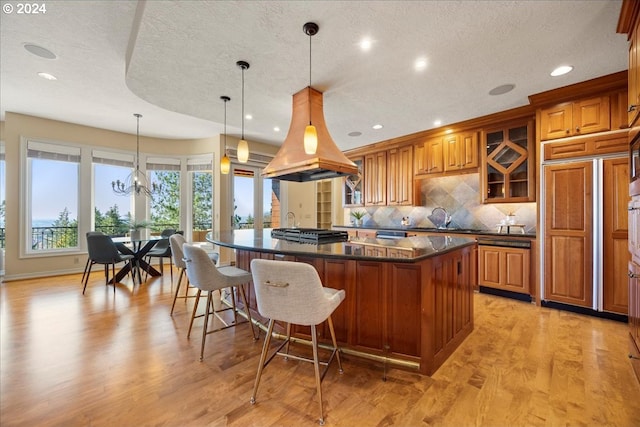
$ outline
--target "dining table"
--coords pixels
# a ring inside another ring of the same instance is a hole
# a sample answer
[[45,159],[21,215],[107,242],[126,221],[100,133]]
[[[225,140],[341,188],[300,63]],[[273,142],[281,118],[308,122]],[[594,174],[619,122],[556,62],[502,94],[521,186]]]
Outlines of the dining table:
[[[135,277],[137,274],[139,283],[142,284],[142,277],[141,270],[143,270],[151,276],[155,277],[162,276],[160,272],[144,260],[146,254],[163,238],[158,236],[144,239],[133,239],[128,236],[124,237],[114,237],[112,239],[118,249],[122,254],[131,255],[134,257],[131,263],[126,263],[116,274],[110,283],[119,283],[131,270],[135,283]],[[132,266],[136,268],[132,271]]]

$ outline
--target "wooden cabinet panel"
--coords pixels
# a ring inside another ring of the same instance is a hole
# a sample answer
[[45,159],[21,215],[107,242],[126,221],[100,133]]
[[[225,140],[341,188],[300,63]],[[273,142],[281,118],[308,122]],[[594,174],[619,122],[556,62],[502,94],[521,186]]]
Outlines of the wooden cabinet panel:
[[480,245],[478,249],[479,265],[479,285],[519,293],[530,294],[530,250],[523,248],[513,248],[507,247],[485,246]]
[[384,273],[384,268],[385,264],[378,262],[358,262],[356,269],[357,278],[356,283],[354,312],[355,324],[355,330],[353,336],[353,342],[355,345],[378,349],[382,349],[384,344],[383,335],[383,319],[385,294],[384,290],[386,282],[386,276]]
[[603,251],[604,255],[603,260],[603,310],[624,314],[628,313],[628,282],[625,272],[629,260],[628,243],[628,212],[627,207],[629,202],[628,189],[628,183],[629,171],[627,158],[603,160]]
[[601,97],[578,101],[573,104],[573,129],[574,135],[592,133],[611,130],[610,113],[610,96]]
[[[340,260],[324,259],[324,273],[322,280],[324,286],[336,289],[344,289],[347,295],[353,295],[355,287],[355,261],[347,260]],[[341,342],[348,342],[349,320],[350,307],[346,304],[342,304],[332,313],[332,319],[337,340]],[[323,334],[324,337],[330,337],[328,327],[325,323]]]
[[387,169],[388,180],[387,189],[387,205],[411,205],[413,202],[413,146],[406,146],[398,148],[388,150],[387,155],[388,164]]
[[628,93],[627,118],[629,127],[632,127],[637,121],[638,115],[640,112],[640,65],[638,56],[640,53],[640,49],[638,49],[638,44],[640,36],[640,31],[635,31],[630,39],[629,54],[628,85]]
[[544,143],[544,160],[567,159],[577,157],[583,157],[615,153],[625,153],[628,149],[628,140],[626,134],[608,134],[606,135],[599,135],[583,139],[566,141],[550,142]]
[[570,103],[564,103],[541,110],[541,123],[540,127],[541,133],[541,140],[547,140],[587,134],[597,132],[606,131],[611,129],[610,105],[610,96],[602,96],[602,97],[580,100]]
[[444,151],[444,171],[458,171],[468,169],[473,169],[478,167],[478,137],[477,132],[469,132],[465,133],[453,134],[444,138],[443,153]]
[[388,298],[390,302],[387,318],[387,345],[390,352],[395,353],[416,356],[420,354],[421,343],[420,336],[421,273],[421,268],[413,264],[390,264],[389,272],[391,276],[389,280]]
[[571,133],[573,108],[571,103],[566,103],[542,110],[541,117],[541,139],[544,140],[561,138],[571,136]]
[[386,205],[387,179],[387,160],[386,151],[369,154],[364,157],[364,172],[365,182],[364,187],[365,195],[364,204],[367,206],[381,206]]
[[545,190],[545,222],[544,226],[545,244],[544,251],[545,273],[545,299],[587,307],[592,307],[593,262],[592,257],[593,231],[592,214],[593,199],[592,195],[593,165],[590,161],[544,166]]
[[444,172],[443,145],[442,138],[434,138],[429,140],[425,143],[426,161],[426,173],[428,174],[439,173]]

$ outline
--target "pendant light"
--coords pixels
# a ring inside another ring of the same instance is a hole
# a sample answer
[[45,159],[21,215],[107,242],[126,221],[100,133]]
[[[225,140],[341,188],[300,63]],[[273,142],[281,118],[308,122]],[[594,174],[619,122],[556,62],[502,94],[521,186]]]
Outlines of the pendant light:
[[230,101],[230,97],[226,96],[222,96],[220,97],[224,102],[224,156],[221,158],[220,169],[221,174],[228,174],[230,171],[230,167],[231,163],[229,158],[227,154],[227,140],[226,142],[227,134],[226,124],[227,122],[227,102]]
[[[312,124],[311,113],[311,102],[309,102],[309,125],[305,129],[303,141],[304,145],[305,153],[312,155],[316,153],[318,140],[316,127]],[[308,88],[309,92],[309,97],[311,97],[310,90],[311,92],[311,72],[312,70],[311,39],[313,35],[317,34],[319,28],[318,25],[312,22],[307,22],[303,27],[304,32],[309,36],[309,84]]]
[[241,139],[238,144],[237,151],[237,158],[240,163],[247,163],[249,156],[249,152],[248,143],[245,139],[244,134],[244,122],[245,118],[244,111],[244,71],[250,67],[249,63],[245,61],[237,61],[236,65],[240,67],[242,71],[242,135]]
[[145,175],[139,168],[140,155],[139,144],[140,146],[139,135],[140,137],[139,127],[140,119],[142,115],[138,113],[133,113],[134,117],[136,117],[136,145],[135,170],[126,177],[124,181],[117,180],[112,182],[112,188],[115,194],[122,195],[129,195],[133,194],[137,195],[152,196],[162,190],[162,186],[154,183],[149,184]]

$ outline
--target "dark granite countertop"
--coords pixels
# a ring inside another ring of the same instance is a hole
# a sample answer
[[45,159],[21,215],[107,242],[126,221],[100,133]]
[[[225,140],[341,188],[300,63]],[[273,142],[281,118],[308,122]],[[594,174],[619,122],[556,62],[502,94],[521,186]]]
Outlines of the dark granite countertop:
[[364,225],[359,227],[348,225],[337,225],[332,228],[341,229],[350,229],[354,230],[363,229],[367,230],[390,231],[423,232],[445,234],[461,234],[473,236],[481,236],[514,237],[536,239],[536,232],[527,232],[523,233],[515,232],[508,233],[504,232],[500,233],[495,230],[465,229],[467,228],[450,228],[446,229],[432,228],[427,228],[404,226],[393,227],[369,226]]
[[[299,256],[358,259],[400,262],[413,262],[475,244],[474,238],[456,237],[442,233],[431,236],[416,236],[397,239],[363,238],[353,238],[346,242],[317,244],[292,242],[271,237],[271,229],[257,230],[250,229],[208,233],[205,239],[216,245],[236,249],[269,253]],[[367,247],[377,250],[367,251]]]

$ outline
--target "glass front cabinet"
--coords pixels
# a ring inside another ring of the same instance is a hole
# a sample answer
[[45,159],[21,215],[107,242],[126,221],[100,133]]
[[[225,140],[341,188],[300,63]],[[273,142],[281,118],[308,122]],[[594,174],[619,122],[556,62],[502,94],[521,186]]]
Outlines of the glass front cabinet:
[[494,128],[488,129],[483,132],[483,138],[484,148],[481,153],[483,157],[481,178],[482,182],[483,203],[535,202],[535,165],[533,129],[533,120],[523,122],[510,123]]
[[351,207],[364,206],[363,179],[363,157],[357,157],[355,158],[349,158],[358,166],[358,174],[346,176],[344,179],[343,192],[343,203],[345,207]]

